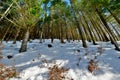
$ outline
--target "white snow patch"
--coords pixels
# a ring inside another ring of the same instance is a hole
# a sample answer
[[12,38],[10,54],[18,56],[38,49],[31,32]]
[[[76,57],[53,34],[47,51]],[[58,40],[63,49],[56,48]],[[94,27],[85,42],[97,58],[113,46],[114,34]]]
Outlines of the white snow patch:
[[[0,63],[2,63],[8,66],[13,66],[14,64],[16,68],[20,73],[20,74],[18,78],[12,78],[9,80],[48,80],[48,76],[49,70],[48,68],[53,66],[54,65],[59,65],[59,67],[62,67],[69,68],[69,69],[65,74],[66,79],[63,80],[71,80],[69,79],[78,80],[120,80],[120,52],[115,50],[114,51],[114,46],[109,42],[96,42],[100,45],[94,45],[91,43],[87,42],[89,45],[89,47],[85,49],[85,48],[82,47],[82,43],[77,41],[77,40],[73,42],[70,43],[66,42],[65,44],[61,44],[59,40],[54,40],[54,43],[49,43],[51,42],[49,38],[48,40],[45,40],[45,42],[40,44],[39,41],[40,40],[34,40],[30,43],[28,43],[28,48],[27,52],[21,53],[19,53],[19,49],[21,44],[20,40],[19,42],[18,40],[16,44],[12,44],[12,41],[7,42],[9,43],[4,42],[2,43],[6,46],[5,47],[2,51],[3,57],[4,58],[0,59]],[[87,67],[89,63],[89,60],[95,58],[96,55],[96,59],[94,60],[98,61],[98,65],[99,69],[95,71],[95,75],[91,74],[88,70]],[[7,56],[8,55],[13,55],[13,57],[12,59],[8,59]],[[102,47],[102,54],[98,51],[98,47],[99,48]],[[48,48],[47,44],[50,44],[54,47]],[[120,46],[120,41],[118,43]]]

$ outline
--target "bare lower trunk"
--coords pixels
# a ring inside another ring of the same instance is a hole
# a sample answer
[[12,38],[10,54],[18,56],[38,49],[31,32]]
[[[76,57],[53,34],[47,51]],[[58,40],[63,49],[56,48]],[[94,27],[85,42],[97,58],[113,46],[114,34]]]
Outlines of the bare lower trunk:
[[29,37],[29,30],[26,31],[28,32],[26,32],[23,40],[22,41],[21,47],[19,51],[19,52],[23,52],[27,51],[27,44]]
[[42,39],[43,33],[42,31],[40,34],[40,43],[42,43]]
[[[70,41],[69,31],[67,27],[66,26],[65,32],[66,30],[66,38],[69,43]],[[66,22],[66,24],[67,24],[67,23]]]
[[13,44],[16,44],[17,37],[19,36],[20,30],[19,28],[16,34],[15,38],[13,42]]
[[81,28],[78,20],[76,16],[75,11],[73,5],[72,0],[70,0],[71,8],[71,9],[73,12],[73,16],[75,20],[76,25],[77,27],[82,40],[82,43],[84,48],[87,48],[87,44],[86,43],[84,34]]
[[60,28],[60,39],[61,43],[65,43],[64,40],[64,36],[63,29],[63,25],[61,23]]

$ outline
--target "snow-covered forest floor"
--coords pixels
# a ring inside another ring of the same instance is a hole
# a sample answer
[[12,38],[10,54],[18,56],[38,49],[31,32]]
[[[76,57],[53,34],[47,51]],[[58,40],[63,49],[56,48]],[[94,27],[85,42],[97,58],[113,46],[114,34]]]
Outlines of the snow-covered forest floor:
[[[16,70],[19,72],[19,76],[17,78],[13,78],[9,80],[50,80],[50,76],[49,73],[51,68],[55,65],[56,65],[59,67],[63,67],[66,69],[68,69],[61,75],[65,75],[64,76],[63,80],[120,80],[120,51],[118,51],[114,50],[114,45],[113,45],[109,42],[96,42],[100,45],[93,45],[92,43],[88,42],[87,41],[88,47],[89,48],[84,48],[82,47],[82,43],[77,41],[71,41],[69,44],[66,40],[66,43],[62,44],[61,44],[59,40],[55,40],[52,44],[49,39],[44,41],[46,42],[40,43],[39,44],[39,40],[34,40],[28,43],[28,48],[27,52],[19,53],[19,49],[21,44],[18,40],[16,44],[12,44],[12,41],[6,42],[8,43],[4,42],[2,43],[6,46],[5,47],[2,51],[3,58],[1,60],[0,58],[0,63],[1,63],[7,66],[15,66]],[[90,65],[90,60],[94,60],[95,64],[96,62],[96,66],[95,71],[94,69],[92,74],[88,69],[89,63]],[[48,47],[48,43],[52,45],[52,47]],[[8,58],[8,56],[12,56],[12,58]],[[120,42],[118,42],[119,44],[120,47]]]

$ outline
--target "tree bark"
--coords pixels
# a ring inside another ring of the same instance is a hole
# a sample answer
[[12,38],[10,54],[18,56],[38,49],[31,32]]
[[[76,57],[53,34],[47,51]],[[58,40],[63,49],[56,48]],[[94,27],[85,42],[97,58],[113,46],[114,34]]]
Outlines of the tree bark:
[[90,27],[87,22],[85,18],[85,16],[82,11],[81,12],[83,16],[83,18],[87,26],[89,32],[94,45],[97,45],[97,43],[96,43],[91,30]]
[[24,37],[22,41],[21,47],[19,51],[20,52],[26,52],[27,50],[27,44],[29,37],[29,28],[26,32]]
[[115,35],[116,33],[117,35],[116,34],[117,40],[120,40],[119,34],[120,36],[119,31],[118,32],[116,28],[115,27],[115,25],[114,27],[112,23],[110,23],[110,24],[115,31]]
[[115,36],[112,32],[107,23],[103,17],[101,13],[97,8],[96,11],[101,20],[105,27],[109,32],[110,33],[108,33],[111,41],[114,45],[116,50],[120,51],[120,49],[118,43],[116,41]]
[[11,27],[11,24],[10,24],[7,29],[5,33],[0,41],[0,43],[2,43],[7,34]]
[[40,35],[40,43],[42,43],[42,39],[43,33],[41,30]]
[[118,16],[115,16],[115,14],[111,12],[111,11],[108,7],[107,9],[114,18],[118,23],[119,24],[120,24],[120,20],[116,17]]
[[60,35],[61,33],[60,38],[61,43],[66,43],[64,41],[64,37],[63,28],[63,24],[61,24],[60,27]]
[[79,31],[79,33],[81,37],[84,49],[85,48],[87,48],[87,46],[83,32],[81,28],[80,29],[80,25],[75,13],[75,11],[73,5],[72,0],[70,0],[71,8],[71,9],[73,12],[73,16],[75,20],[76,25]]
[[19,36],[20,30],[19,28],[16,34],[15,38],[13,42],[13,44],[16,44],[17,37]]

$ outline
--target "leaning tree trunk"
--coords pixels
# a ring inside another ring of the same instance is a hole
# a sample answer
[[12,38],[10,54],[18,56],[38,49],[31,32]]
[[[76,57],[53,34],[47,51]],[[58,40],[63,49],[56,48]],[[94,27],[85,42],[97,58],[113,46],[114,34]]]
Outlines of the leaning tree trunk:
[[79,31],[79,33],[81,37],[83,45],[83,47],[87,48],[87,46],[83,32],[81,28],[80,29],[80,25],[75,13],[75,11],[73,5],[72,0],[70,0],[71,8],[73,12],[73,16],[75,20],[76,25]]
[[18,38],[20,31],[20,27],[17,31],[17,32],[14,39],[13,44],[16,44],[17,36]]
[[116,50],[120,51],[120,49],[118,43],[116,41],[115,36],[112,32],[107,23],[103,17],[101,13],[97,8],[96,11],[101,20],[105,27],[109,32],[110,33],[108,33],[111,41],[114,45]]
[[120,38],[118,35],[120,35],[119,32],[118,30],[117,32],[117,28],[116,30],[115,25],[114,27],[112,23],[110,23],[110,24],[115,31],[115,34],[118,34],[116,36],[118,41]]
[[91,22],[94,28],[94,29],[96,32],[100,41],[102,41],[102,32],[101,31],[103,30],[99,30],[97,24],[96,25],[97,22],[92,18],[94,17],[90,17]]
[[84,32],[85,35],[87,40],[90,42],[91,42],[91,38],[87,29],[86,28],[85,23],[84,25],[84,21],[82,17],[84,16],[82,15],[80,19],[81,25],[83,26]]
[[97,45],[97,43],[96,43],[91,30],[89,25],[88,25],[87,21],[85,17],[85,15],[81,10],[81,12],[83,16],[83,18],[85,22],[89,32],[94,45]]
[[119,25],[120,23],[120,21],[114,13],[113,14],[109,8],[107,8],[107,9],[114,18],[118,23]]
[[0,43],[2,43],[7,34],[11,27],[11,24],[10,24],[7,29],[5,33],[0,41]]
[[[103,36],[102,37],[103,41],[107,41],[105,42],[110,41],[109,37],[106,35],[109,35],[105,33],[107,33],[106,30],[107,29],[104,29],[103,25],[104,25],[100,20],[99,18],[98,21],[95,22],[97,25],[101,33],[102,31],[103,35],[102,33]],[[97,16],[99,15],[95,14],[93,15]]]
[[4,13],[2,15],[0,19],[0,21],[3,19],[10,10],[10,9],[13,5],[13,3],[11,3]]
[[21,47],[19,51],[19,52],[23,52],[27,51],[27,44],[29,37],[29,28],[26,32],[24,37],[22,41]]
[[99,29],[99,30],[102,35],[102,40],[105,41],[109,41],[109,39],[105,31],[105,29],[104,31],[101,24],[100,26],[100,24],[97,20],[96,22],[97,26]]

